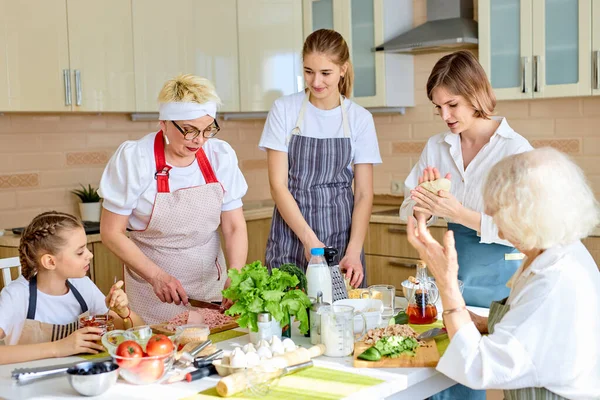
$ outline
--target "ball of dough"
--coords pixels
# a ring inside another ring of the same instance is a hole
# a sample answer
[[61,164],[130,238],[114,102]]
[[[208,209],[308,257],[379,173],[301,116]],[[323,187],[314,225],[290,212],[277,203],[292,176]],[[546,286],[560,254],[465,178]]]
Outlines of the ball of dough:
[[445,178],[441,178],[433,181],[428,181],[424,182],[419,185],[420,186],[429,191],[437,195],[440,190],[444,190],[449,192],[451,187],[451,181]]

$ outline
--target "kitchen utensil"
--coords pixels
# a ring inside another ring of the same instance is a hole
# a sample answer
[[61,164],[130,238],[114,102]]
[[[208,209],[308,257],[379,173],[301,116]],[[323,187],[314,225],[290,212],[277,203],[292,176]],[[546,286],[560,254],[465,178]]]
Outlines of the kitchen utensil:
[[447,335],[447,330],[444,328],[434,328],[421,333],[417,338],[418,340],[422,340],[434,338],[440,336]]
[[211,364],[189,371],[177,371],[175,372],[165,380],[161,383],[169,384],[179,382],[186,380],[189,382],[209,376],[217,373],[216,368]]
[[346,284],[341,270],[339,266],[339,261],[337,261],[338,249],[330,247],[324,247],[324,256],[330,270],[332,285],[332,301],[334,301],[348,298],[348,294],[346,288]]
[[212,354],[204,357],[199,357],[194,360],[193,364],[198,368],[202,365],[207,362],[211,362],[215,360],[223,357],[224,351],[220,349],[218,350]]
[[[85,396],[97,396],[105,392],[113,386],[117,382],[119,371],[118,373],[119,366],[115,363],[111,361],[100,362],[94,361],[96,362],[88,362],[80,363],[75,367],[67,369],[67,374],[68,380],[72,387],[79,393]],[[89,371],[94,369],[94,367],[101,365],[105,372],[96,373],[83,375],[78,373],[79,370]]]
[[288,375],[313,366],[313,360],[282,368],[274,368],[267,366],[259,366],[248,369],[245,372],[247,376],[248,386],[245,392],[251,396],[266,396],[272,388],[276,386],[281,377]]
[[[320,307],[321,323],[321,343],[326,346],[325,355],[332,357],[343,357],[353,354],[355,339],[362,340],[366,332],[367,322],[365,316],[362,312],[355,311],[354,307],[342,305]],[[356,314],[362,317],[363,326],[360,334],[355,336],[354,331],[354,318]]]
[[195,359],[197,354],[207,347],[213,343],[209,338],[208,340],[202,342],[198,344],[198,345],[188,352],[183,352],[180,357],[178,361],[175,365],[176,368],[186,367],[190,365]]
[[[413,288],[414,284],[410,281],[409,280],[405,280],[401,283],[403,296],[408,299],[409,295],[409,291]],[[460,280],[458,280],[459,288],[460,293],[462,294],[464,289],[464,282]],[[435,282],[435,278],[434,278],[430,276],[428,279],[433,282]]]
[[366,294],[365,292],[361,293],[361,298],[366,298],[377,299],[381,300],[383,304],[382,317],[382,325],[386,326],[390,318],[394,315],[395,301],[396,291],[394,285],[373,285],[368,287],[368,291]]
[[202,301],[200,300],[188,299],[188,306],[190,306],[198,308],[204,308],[213,309],[221,311],[223,311],[223,307],[219,304],[208,302]]
[[132,361],[132,357],[125,357],[114,354],[113,357],[120,366],[119,371],[119,375],[126,381],[133,384],[140,385],[155,383],[162,380],[172,368],[174,361],[176,351],[174,348],[173,352],[164,355],[150,356],[139,358],[131,365]]
[[[80,364],[85,364],[85,362],[77,362],[75,363],[71,363],[41,367],[31,368],[21,368],[13,370],[11,373],[12,378],[16,380],[17,384],[22,385],[45,379],[52,378],[65,375],[68,369],[76,366]],[[111,361],[113,359],[109,357],[98,358],[95,362]]]
[[362,341],[355,344],[353,360],[353,366],[356,368],[403,368],[426,367],[436,367],[439,361],[440,356],[434,339],[427,339],[424,344],[417,348],[415,356],[406,355],[402,355],[396,358],[383,357],[378,361],[368,361],[356,358],[373,345],[366,344]]
[[417,264],[416,279],[412,288],[408,292],[408,305],[406,313],[408,315],[410,324],[429,324],[435,322],[437,318],[437,309],[435,305],[439,297],[439,291],[435,283],[428,278],[426,264],[420,261]]
[[[382,322],[383,302],[378,299],[342,299],[334,302],[334,305],[347,305],[355,308],[355,310],[363,312],[367,321],[367,330],[382,327]],[[356,315],[354,323],[355,333],[357,333],[356,329],[360,328],[360,316]]]

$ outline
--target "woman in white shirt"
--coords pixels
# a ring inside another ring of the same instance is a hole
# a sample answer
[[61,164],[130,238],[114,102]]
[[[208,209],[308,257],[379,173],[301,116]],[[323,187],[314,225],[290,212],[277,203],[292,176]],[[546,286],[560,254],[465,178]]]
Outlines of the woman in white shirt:
[[373,165],[381,162],[372,115],[362,107],[348,99],[352,91],[353,71],[347,44],[340,34],[332,30],[320,29],[308,36],[303,47],[304,78],[307,87],[304,91],[277,99],[269,113],[259,145],[262,150],[267,149],[269,178],[271,193],[276,204],[266,251],[266,263],[271,269],[290,262],[305,270],[312,248],[330,246],[336,248],[341,255],[340,267],[354,286],[362,285],[364,275],[364,254],[362,250],[372,206],[373,190]]
[[221,225],[230,268],[241,269],[246,262],[248,241],[241,200],[247,190],[247,185],[238,165],[236,154],[228,143],[213,138],[220,130],[215,116],[220,100],[212,83],[206,79],[190,75],[182,75],[166,82],[159,96],[160,131],[152,133],[136,141],[127,141],[120,146],[109,162],[102,177],[99,193],[104,200],[101,227],[102,240],[125,264],[125,283],[132,306],[148,324],[164,322],[184,310],[189,298],[211,302],[221,302],[222,289],[230,284],[217,228]]
[[492,217],[498,228],[499,236],[514,244],[527,257],[510,281],[511,290],[507,299],[492,304],[488,319],[479,317],[472,321],[458,287],[457,274],[459,269],[452,231],[447,232],[442,246],[432,238],[422,219],[416,228],[413,217],[409,222],[408,237],[437,280],[444,309],[443,318],[450,337],[450,344],[437,367],[440,372],[469,387],[480,389],[504,389],[505,399],[600,399],[600,343],[594,335],[600,332],[600,273],[594,260],[581,242],[600,222],[599,206],[581,170],[565,155],[550,147],[508,157],[496,164],[489,173],[483,192],[486,214]]

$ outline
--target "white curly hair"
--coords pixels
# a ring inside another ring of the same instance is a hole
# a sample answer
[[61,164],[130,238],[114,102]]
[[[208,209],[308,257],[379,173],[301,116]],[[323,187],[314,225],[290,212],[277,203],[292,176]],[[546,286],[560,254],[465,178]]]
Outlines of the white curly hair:
[[496,164],[488,174],[483,191],[486,214],[492,216],[503,236],[520,250],[547,249],[557,245],[564,245],[588,236],[600,222],[600,208],[582,170],[566,155],[557,150],[547,147],[507,157]]

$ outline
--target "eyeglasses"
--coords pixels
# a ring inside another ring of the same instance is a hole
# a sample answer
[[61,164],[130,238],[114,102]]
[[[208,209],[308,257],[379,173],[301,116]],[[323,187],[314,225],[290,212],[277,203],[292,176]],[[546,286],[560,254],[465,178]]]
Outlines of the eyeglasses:
[[213,123],[206,128],[202,131],[191,127],[187,127],[183,130],[175,121],[171,121],[175,127],[179,130],[186,140],[195,140],[201,133],[203,137],[208,139],[216,136],[220,129],[216,119],[214,119]]

